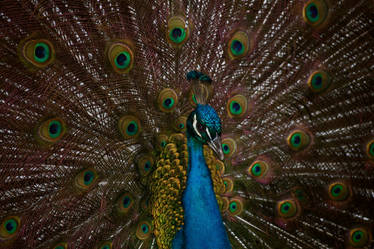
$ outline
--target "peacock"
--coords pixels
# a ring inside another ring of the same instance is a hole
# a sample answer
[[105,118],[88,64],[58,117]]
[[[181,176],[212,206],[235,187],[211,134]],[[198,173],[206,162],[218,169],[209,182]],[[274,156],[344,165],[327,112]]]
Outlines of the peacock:
[[203,249],[272,249],[373,248],[374,206],[374,2],[370,0],[148,0],[48,0],[1,0],[0,8],[0,249],[48,248],[53,249]]

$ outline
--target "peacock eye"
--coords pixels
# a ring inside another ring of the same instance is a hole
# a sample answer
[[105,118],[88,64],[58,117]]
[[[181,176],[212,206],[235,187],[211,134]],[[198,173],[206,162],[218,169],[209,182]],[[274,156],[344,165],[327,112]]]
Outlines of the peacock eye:
[[173,112],[175,109],[178,103],[178,98],[177,94],[173,89],[169,88],[165,88],[160,92],[158,97],[157,100],[159,109],[163,112],[168,113]]
[[20,218],[17,216],[9,216],[11,217],[6,217],[0,224],[0,239],[7,239],[15,236],[19,230],[20,226]]
[[374,160],[374,139],[370,141],[369,140],[369,144],[368,142],[366,146],[366,150],[367,156],[370,158],[368,159]]
[[84,170],[78,174],[76,175],[75,180],[76,187],[82,190],[89,190],[96,182],[98,178],[98,176],[97,172],[93,168],[89,168]]
[[226,108],[228,115],[232,118],[240,118],[244,116],[247,112],[248,108],[248,102],[245,96],[239,94],[230,98],[227,103]]
[[366,228],[362,227],[358,227],[360,228],[355,228],[350,230],[349,237],[349,242],[353,247],[357,248],[361,248],[369,244],[371,237],[369,233]]
[[61,119],[57,117],[56,117],[45,121],[39,125],[37,132],[37,137],[40,142],[51,144],[52,144],[60,140],[64,135],[66,131],[66,126],[65,122]]
[[129,45],[125,43],[120,42],[116,42],[109,47],[107,54],[108,59],[113,69],[116,73],[122,74],[127,73],[132,69],[134,61],[134,55],[133,51]]
[[172,41],[177,44],[178,44],[184,41],[185,37],[186,37],[186,33],[184,28],[178,27],[174,27],[170,32],[169,36],[171,40]]
[[251,47],[251,42],[247,33],[240,30],[233,34],[227,45],[228,46],[227,50],[228,54],[230,60],[238,59],[243,57],[247,55]]
[[228,209],[231,215],[239,215],[243,210],[243,205],[242,201],[238,198],[232,198],[229,203],[229,205]]
[[234,187],[234,183],[232,179],[228,177],[224,177],[223,180],[223,182],[225,186],[225,193],[229,193],[233,191]]
[[312,73],[309,78],[308,81],[308,85],[312,92],[316,93],[320,93],[324,91],[330,87],[331,83],[331,78],[327,72],[321,71],[317,71],[313,73]]
[[225,172],[225,166],[223,162],[219,160],[216,160],[215,164],[216,168],[217,171],[220,172],[220,173],[222,176]]
[[140,133],[141,129],[141,125],[139,120],[137,117],[130,115],[125,115],[120,119],[118,123],[118,127],[120,132],[126,140],[127,139],[136,138]]
[[329,196],[331,200],[336,201],[344,201],[348,199],[350,195],[350,191],[348,186],[345,183],[341,182],[335,182],[329,185]]
[[62,243],[58,243],[55,247],[52,248],[54,249],[67,249],[68,247],[67,248],[67,243],[63,242]]
[[294,197],[298,198],[297,199],[297,200],[302,201],[302,202],[306,200],[306,196],[304,190],[299,188],[298,188],[294,190],[293,193]]
[[50,57],[50,49],[47,43],[41,42],[40,42],[36,44],[34,48],[34,59],[39,63],[43,63],[47,61]]
[[295,151],[300,151],[304,149],[309,146],[311,139],[310,135],[307,133],[301,130],[293,130],[295,131],[291,132],[287,139],[287,142],[290,148]]
[[98,248],[103,249],[111,249],[112,247],[112,243],[110,242],[105,242],[101,244]]
[[230,138],[226,138],[222,140],[222,149],[225,156],[227,158],[231,157],[237,150],[237,145],[234,139]]
[[268,164],[264,161],[256,161],[249,167],[248,171],[249,175],[250,175],[255,178],[262,178],[267,175],[266,174],[269,168]]
[[290,199],[286,199],[288,200],[279,201],[277,204],[277,211],[279,216],[283,218],[291,218],[297,216],[298,212],[299,212],[298,207],[295,200]]
[[152,156],[148,154],[144,154],[140,156],[136,163],[139,171],[142,176],[149,174],[153,166],[154,162]]
[[118,214],[123,215],[128,214],[131,209],[134,203],[134,199],[132,195],[130,193],[126,192],[125,191],[117,200],[117,208]]
[[130,206],[131,202],[131,201],[130,197],[126,196],[123,198],[123,206],[124,208],[128,208]]
[[26,60],[29,63],[39,68],[43,68],[47,66],[53,62],[54,61],[55,53],[54,47],[50,41],[43,39],[35,39],[37,40],[31,39],[33,40],[29,40],[26,42],[21,42],[22,58]]
[[140,240],[144,240],[148,239],[151,236],[153,228],[152,227],[151,223],[147,220],[144,220],[139,223],[136,231],[136,235]]
[[328,6],[325,1],[326,0],[310,0],[304,5],[303,14],[304,20],[305,22],[313,27],[316,27],[321,26],[326,23],[328,15]]
[[186,21],[184,17],[182,16],[173,16],[168,20],[167,31],[167,39],[170,44],[174,47],[179,47],[181,46],[188,40],[189,36],[189,28],[187,24],[186,26]]
[[125,51],[121,52],[115,57],[115,64],[119,69],[123,69],[127,68],[130,64],[130,57],[131,57],[129,53]]
[[205,126],[203,124],[199,123],[198,122],[197,127],[199,131],[200,132],[204,132],[205,130]]

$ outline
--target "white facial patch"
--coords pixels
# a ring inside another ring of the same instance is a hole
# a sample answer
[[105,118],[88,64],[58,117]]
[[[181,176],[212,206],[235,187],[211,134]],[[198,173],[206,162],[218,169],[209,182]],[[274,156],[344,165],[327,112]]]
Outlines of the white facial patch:
[[206,132],[210,140],[212,140],[211,134],[210,133],[208,127],[206,127]]
[[197,128],[197,122],[196,113],[193,118],[193,127],[195,131],[198,136],[202,137],[200,133]]

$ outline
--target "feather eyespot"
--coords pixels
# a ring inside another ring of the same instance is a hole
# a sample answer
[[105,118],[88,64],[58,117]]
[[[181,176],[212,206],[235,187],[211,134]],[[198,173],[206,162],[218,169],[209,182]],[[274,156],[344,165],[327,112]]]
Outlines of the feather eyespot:
[[39,63],[43,63],[50,59],[50,56],[51,50],[48,44],[44,42],[39,42],[35,45],[34,50],[34,60]]
[[132,195],[130,193],[126,192],[121,195],[120,196],[117,200],[117,207],[118,213],[123,215],[128,213],[131,209],[134,204],[134,199]]
[[91,168],[88,168],[79,173],[75,178],[75,181],[76,187],[82,190],[89,190],[96,182],[98,178],[98,175],[95,169]]
[[355,248],[360,248],[364,247],[368,245],[371,239],[371,235],[369,231],[364,227],[359,227],[357,228],[351,229],[349,233],[349,244]]
[[277,204],[277,211],[279,216],[287,219],[292,218],[298,215],[299,211],[300,207],[299,209],[297,202],[295,200],[291,199],[288,199],[280,201]]
[[117,55],[116,55],[115,59],[115,63],[116,67],[120,69],[124,69],[128,67],[130,64],[131,63],[130,58],[130,54],[128,52],[124,51],[122,52],[121,52]]
[[141,127],[139,119],[134,116],[130,115],[125,115],[120,119],[118,124],[119,130],[122,135],[125,139],[135,138],[139,135],[141,131]]
[[161,141],[160,145],[163,149],[167,144],[167,143],[164,139],[163,141]]
[[303,188],[299,187],[295,187],[292,191],[291,193],[293,197],[297,199],[300,203],[305,204],[307,203],[309,199],[307,194]]
[[320,93],[324,91],[330,87],[331,83],[331,79],[328,73],[327,73],[323,71],[317,71],[313,73],[312,73],[309,78],[308,81],[308,85],[312,92],[316,93]]
[[223,162],[219,160],[216,160],[215,162],[216,170],[222,175],[224,174],[225,170],[225,166]]
[[247,33],[243,31],[239,30],[234,33],[228,43],[227,48],[227,53],[230,60],[238,59],[243,57],[247,55],[249,50],[251,49],[251,42]]
[[294,131],[290,133],[287,139],[288,146],[294,151],[300,151],[305,149],[305,148],[309,146],[311,139],[309,135],[305,132],[301,130],[294,130]]
[[226,108],[228,113],[229,117],[234,118],[239,118],[243,117],[246,113],[248,108],[248,103],[246,97],[245,97],[242,95],[235,95],[228,100]]
[[152,234],[153,230],[152,226],[150,222],[146,220],[144,220],[140,222],[139,221],[138,226],[136,232],[136,234],[137,238],[141,240],[145,240],[149,238],[150,238],[151,234]]
[[67,249],[68,248],[67,243],[63,242],[61,243],[59,243],[52,248],[54,249]]
[[274,179],[276,166],[272,160],[268,157],[263,155],[261,155],[254,160],[246,170],[247,174],[251,177],[257,182],[261,183],[262,184],[268,184]]
[[174,43],[178,44],[182,42],[183,42],[186,37],[186,32],[184,28],[178,27],[174,27],[174,28],[170,30],[169,37]]
[[230,149],[228,145],[226,144],[222,144],[223,152],[225,154],[226,154],[230,153]]
[[169,113],[175,110],[176,106],[178,102],[178,97],[176,93],[173,89],[167,88],[165,89],[163,89],[160,93],[157,100],[159,108],[162,112]]
[[236,152],[237,148],[237,146],[235,140],[231,138],[226,138],[222,140],[222,150],[225,157],[225,158],[229,158],[230,157]]
[[366,153],[369,158],[369,159],[374,160],[374,140],[372,140],[368,142],[366,148]]
[[62,119],[55,117],[57,118],[52,118],[45,121],[41,123],[37,130],[37,138],[38,138],[40,142],[50,144],[54,143],[60,140],[64,135],[66,131],[66,127],[65,123]]
[[232,179],[228,177],[224,177],[223,180],[223,182],[225,186],[225,193],[229,193],[233,191],[234,187],[234,183]]
[[155,143],[156,147],[159,151],[163,151],[166,146],[167,146],[170,141],[169,142],[169,137],[168,135],[161,133],[163,134],[158,134],[155,138]]
[[43,68],[47,66],[53,62],[55,58],[55,51],[53,46],[51,42],[45,39],[32,39],[25,42],[21,42],[22,50],[22,57],[29,63],[39,68]]
[[150,204],[150,198],[146,197],[143,197],[140,203],[140,206],[143,211],[147,212],[151,212],[151,208],[152,206]]
[[231,48],[230,46],[231,51],[234,55],[239,56],[243,54],[245,50],[245,48],[242,42],[238,40],[233,40],[231,43]]
[[182,132],[186,131],[187,117],[183,116],[181,116],[177,118],[174,123],[174,127],[177,131]]
[[228,210],[231,215],[240,215],[240,214],[243,210],[243,204],[241,199],[237,198],[232,198],[229,203]]
[[[220,201],[219,206],[221,212],[223,212],[228,211],[229,207],[229,205],[230,201],[228,197],[224,196],[218,196],[220,197]],[[218,197],[217,200],[218,202]]]
[[106,241],[108,242],[104,242],[102,243],[97,247],[94,248],[101,249],[112,249],[112,242]]
[[108,59],[113,69],[116,73],[122,74],[127,73],[132,69],[134,61],[134,54],[131,48],[127,43],[121,42],[114,42],[109,48],[107,54]]
[[184,17],[180,16],[174,16],[170,18],[169,18],[167,26],[167,39],[170,44],[174,47],[179,47],[181,46],[188,40],[189,36],[189,28],[187,24],[186,26],[186,21]]
[[145,171],[149,171],[151,168],[151,162],[149,161],[147,161],[145,162],[143,167]]
[[331,184],[330,184],[328,189],[329,189],[328,195],[329,193],[329,198],[334,201],[343,201],[347,200],[350,196],[350,189],[348,185],[342,182],[335,182]]
[[8,216],[2,220],[0,230],[0,238],[3,239],[8,239],[14,237],[18,232],[20,228],[20,223],[21,225],[20,218],[17,216]]
[[148,175],[151,171],[153,167],[154,163],[154,161],[151,155],[145,154],[143,155],[141,155],[137,161],[137,166],[139,171],[142,176]]
[[230,103],[230,110],[232,113],[233,114],[240,114],[242,112],[242,108],[240,104],[238,102],[234,101]]
[[269,168],[268,164],[264,161],[254,161],[249,168],[248,173],[250,175],[255,178],[261,178],[265,177],[267,173]]
[[327,3],[323,0],[310,0],[304,5],[303,12],[303,17],[305,22],[313,27],[317,27],[321,26],[327,21],[328,15],[328,11],[329,11]]

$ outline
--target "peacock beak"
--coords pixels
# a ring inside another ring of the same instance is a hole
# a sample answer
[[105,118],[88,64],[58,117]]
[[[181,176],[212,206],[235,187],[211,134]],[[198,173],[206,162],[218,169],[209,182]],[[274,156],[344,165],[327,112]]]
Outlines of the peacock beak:
[[207,142],[209,146],[216,154],[219,159],[222,160],[224,159],[224,156],[222,148],[221,139],[219,135],[217,134],[214,139]]

